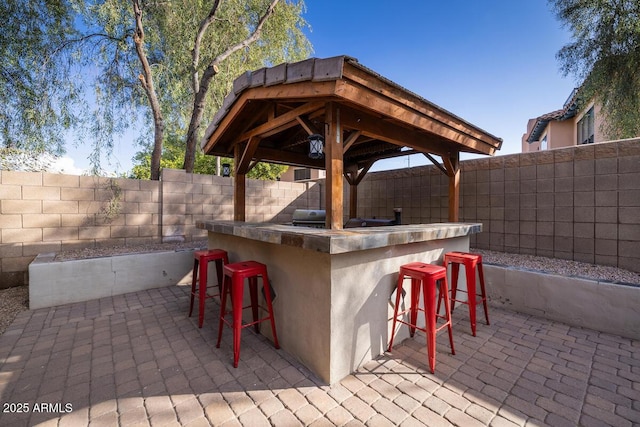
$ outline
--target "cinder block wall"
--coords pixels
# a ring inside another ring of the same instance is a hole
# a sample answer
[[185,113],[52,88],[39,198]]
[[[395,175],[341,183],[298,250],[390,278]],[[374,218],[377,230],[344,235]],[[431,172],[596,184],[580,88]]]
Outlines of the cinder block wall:
[[[233,178],[226,178],[208,175],[188,174],[183,170],[166,169],[162,170],[162,241],[189,241],[201,238],[206,238],[207,232],[196,228],[196,221],[215,219],[224,220],[233,220]],[[250,222],[291,222],[293,211],[297,209],[306,209],[310,206],[316,206],[320,200],[319,185],[313,182],[297,183],[276,181],[252,180],[247,180],[246,197],[246,220]]]
[[[620,267],[640,272],[640,138],[546,151],[461,161],[461,221],[483,223],[483,233],[472,237],[472,245],[478,248],[559,258]],[[448,217],[448,180],[434,165],[402,170],[370,173],[363,179],[358,190],[358,215],[362,217],[392,217],[392,208],[403,207],[403,223],[447,222]]]
[[[206,237],[206,232],[195,228],[196,221],[210,219],[233,219],[233,179],[213,176],[187,174],[182,170],[165,170],[160,181],[153,181],[54,174],[0,171],[0,289],[28,283],[28,266],[38,253],[55,252],[72,249],[154,243],[165,241],[188,241]],[[292,212],[297,208],[306,208],[308,203],[318,203],[319,197],[317,186],[312,183],[292,183],[247,180],[247,221],[284,222],[291,221]]]

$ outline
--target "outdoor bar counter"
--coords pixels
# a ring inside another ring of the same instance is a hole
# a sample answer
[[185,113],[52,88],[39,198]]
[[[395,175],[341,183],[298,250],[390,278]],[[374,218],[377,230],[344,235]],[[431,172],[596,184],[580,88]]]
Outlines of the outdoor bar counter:
[[[266,264],[271,284],[276,294],[274,308],[277,331],[281,348],[297,358],[320,378],[330,384],[337,382],[365,363],[386,351],[393,312],[393,296],[397,282],[399,266],[413,261],[441,264],[446,251],[469,251],[469,235],[481,232],[482,225],[473,223],[437,223],[329,230],[268,223],[254,223],[227,221],[207,221],[196,224],[199,228],[208,230],[208,247],[227,250],[231,262],[254,260]],[[397,342],[408,336],[407,326],[400,326]],[[271,338],[269,328],[263,327],[261,332]]]

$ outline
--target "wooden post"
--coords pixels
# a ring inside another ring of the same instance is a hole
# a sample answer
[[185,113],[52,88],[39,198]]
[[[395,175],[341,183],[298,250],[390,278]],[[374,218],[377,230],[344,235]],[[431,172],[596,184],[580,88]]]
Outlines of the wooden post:
[[357,193],[358,185],[354,183],[350,183],[350,195],[349,214],[349,218],[356,218],[357,216]]
[[326,106],[325,111],[325,156],[326,178],[327,185],[326,194],[326,229],[343,229],[343,160],[342,131],[340,123],[340,111],[334,103],[329,102]]
[[357,199],[358,193],[358,186],[368,171],[375,161],[376,160],[371,160],[364,165],[362,169],[358,169],[358,165],[353,165],[346,170],[345,171],[344,175],[350,185],[349,214],[349,218],[356,218],[357,216],[358,203]]
[[234,163],[235,167],[234,182],[234,196],[233,200],[234,204],[234,221],[246,221],[245,213],[246,209],[246,175],[243,173],[239,173],[241,160],[243,151],[238,143],[234,148]]
[[449,180],[448,209],[448,222],[459,222],[460,192],[460,177],[459,156],[459,152],[454,152],[447,157],[443,157],[443,161],[446,169]]

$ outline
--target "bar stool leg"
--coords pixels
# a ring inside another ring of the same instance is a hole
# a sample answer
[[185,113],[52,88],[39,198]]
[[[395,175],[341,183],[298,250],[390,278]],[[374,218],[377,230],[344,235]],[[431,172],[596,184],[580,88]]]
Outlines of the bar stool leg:
[[427,286],[424,280],[422,282],[423,300],[425,311],[427,339],[427,347],[429,366],[432,374],[435,374],[436,328],[435,300],[436,294],[436,286]]
[[485,286],[485,284],[483,272],[483,266],[481,261],[477,265],[479,274],[481,291],[482,297],[483,306],[485,315],[486,323],[488,325],[490,324],[489,321],[488,311],[487,304]]
[[409,326],[410,337],[414,336],[416,328],[419,309],[419,304],[421,284],[421,280],[417,279],[411,278],[411,290],[412,294],[411,297],[410,318],[410,322],[411,326]]
[[267,310],[269,311],[270,317],[270,321],[274,343],[275,348],[278,349],[280,348],[277,336],[274,317],[272,304],[272,300],[270,288],[270,284],[266,270],[265,271],[263,277],[262,275],[264,293],[267,306]]
[[221,303],[219,321],[218,336],[216,346],[216,348],[220,348],[221,339],[222,335],[224,321],[223,320],[226,310],[227,294],[232,293],[230,288],[231,284],[231,280],[229,276],[224,276],[222,288],[221,299]]
[[219,259],[215,260],[217,277],[218,281],[218,286],[219,294],[222,295],[223,272],[223,267],[226,262],[228,265],[228,260],[225,258],[224,262],[223,259]]
[[398,277],[398,281],[396,289],[396,296],[394,309],[394,313],[392,325],[391,334],[389,345],[387,351],[391,352],[392,347],[396,329],[398,310],[402,293],[403,283],[404,277],[401,272]]
[[199,309],[198,324],[199,328],[202,328],[204,319],[205,305],[208,277],[208,262],[202,262],[199,266]]
[[233,291],[232,295],[233,325],[233,338],[234,360],[234,368],[237,368],[239,360],[241,338],[242,320],[243,290],[244,280],[241,278],[232,277],[232,283]]
[[452,355],[455,355],[454,342],[453,344],[452,321],[450,307],[450,302],[448,286],[447,282],[445,277],[440,284],[440,294],[444,295],[445,309],[445,319],[448,324],[448,332],[450,344]]
[[194,264],[192,274],[192,279],[191,294],[190,299],[189,318],[192,314],[193,307],[194,305],[194,301],[196,289],[197,278],[198,266],[199,262],[197,258],[194,259]]
[[455,263],[451,263],[452,271],[451,269],[452,274],[451,297],[451,311],[452,313],[455,307],[455,302],[457,291],[457,287],[459,275],[459,264],[454,262]]
[[475,266],[471,263],[465,263],[465,270],[467,285],[467,295],[469,308],[469,312],[472,334],[475,338],[476,334],[476,298],[477,300],[476,291],[476,275]]
[[253,322],[257,322],[254,325],[254,329],[256,333],[259,333],[258,313],[258,304],[257,281],[257,276],[249,277],[249,287],[251,303],[252,311]]

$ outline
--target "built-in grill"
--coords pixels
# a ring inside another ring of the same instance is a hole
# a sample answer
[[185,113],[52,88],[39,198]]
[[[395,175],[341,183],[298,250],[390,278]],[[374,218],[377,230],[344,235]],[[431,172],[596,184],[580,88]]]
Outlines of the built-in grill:
[[[295,226],[302,226],[318,228],[325,228],[326,218],[326,210],[314,210],[296,209],[293,214],[292,224]],[[344,224],[344,228],[367,227],[371,227],[397,225],[401,225],[401,208],[394,208],[394,219],[362,218],[351,218]]]
[[295,226],[302,226],[318,228],[325,228],[326,216],[326,210],[316,210],[296,209],[293,213],[292,224]]

